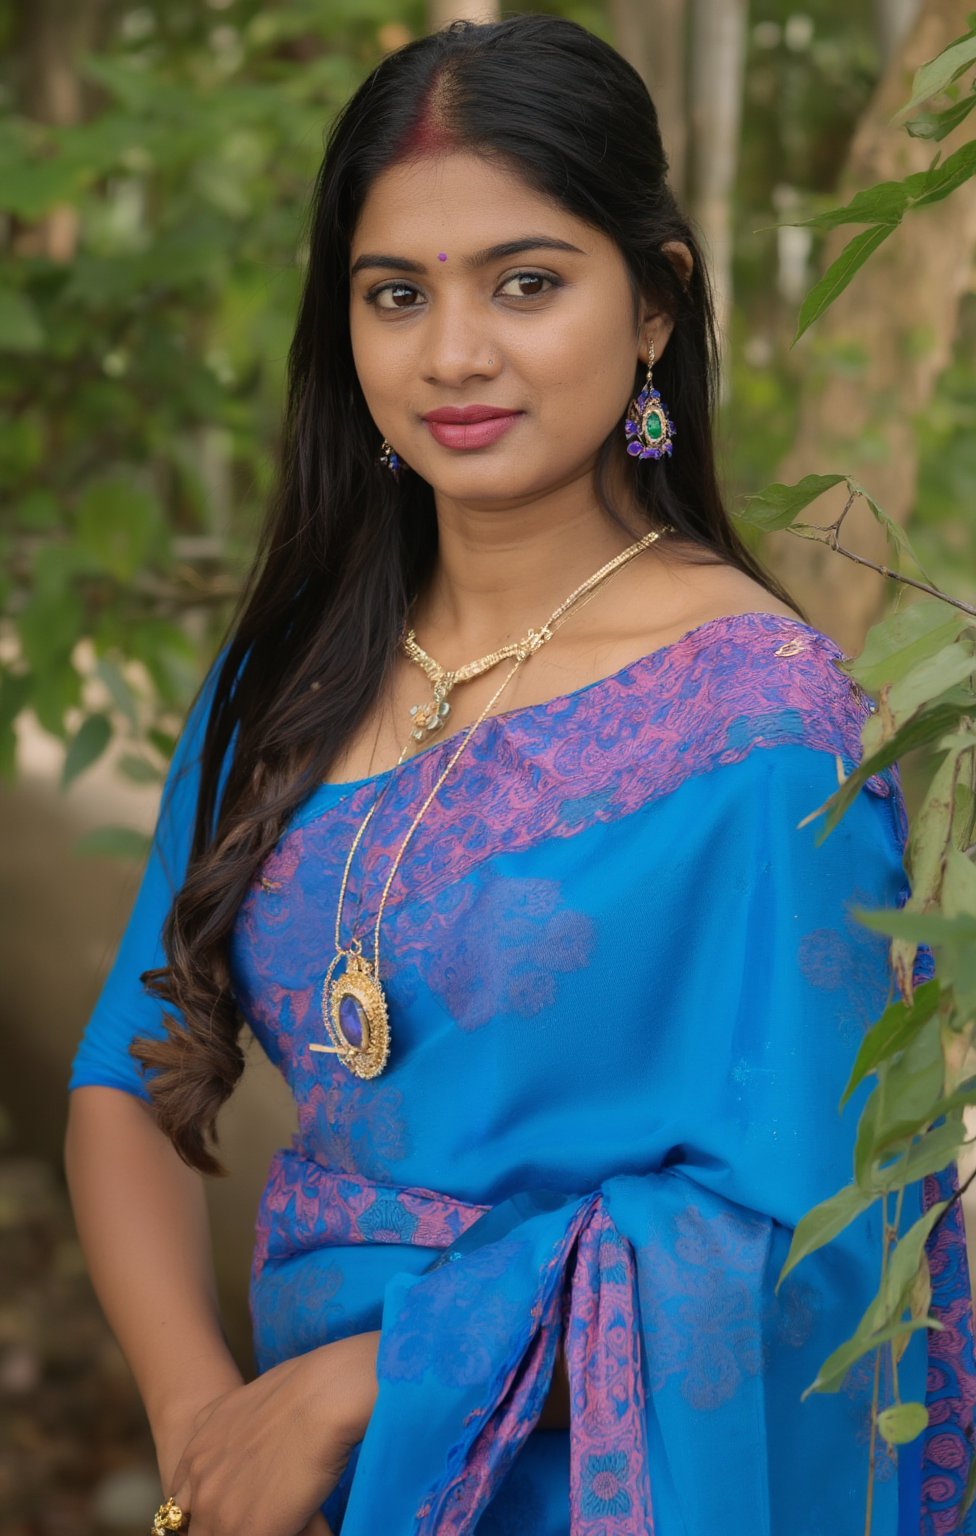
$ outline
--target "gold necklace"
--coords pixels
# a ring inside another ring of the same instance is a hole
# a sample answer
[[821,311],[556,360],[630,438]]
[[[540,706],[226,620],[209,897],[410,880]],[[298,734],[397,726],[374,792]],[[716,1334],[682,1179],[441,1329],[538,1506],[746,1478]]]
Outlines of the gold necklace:
[[[401,639],[401,650],[421,667],[433,684],[433,697],[428,703],[410,706],[410,714],[413,719],[412,738],[420,740],[442,728],[451,709],[446,697],[456,684],[479,676],[504,659],[519,655],[534,633],[531,629],[523,640],[510,643],[487,655],[453,670],[444,669],[417,642],[415,632],[411,627]],[[615,568],[616,561],[611,561],[575,592],[557,609],[548,622],[547,628],[587,590]],[[622,554],[628,559],[659,537],[656,533],[645,536]],[[661,531],[669,531],[667,524]]]
[[427,703],[410,706],[410,714],[413,719],[412,738],[419,740],[441,729],[451,707],[446,697],[456,684],[480,675],[502,660],[519,654],[520,647],[527,641],[514,642],[476,661],[468,663],[456,670],[447,670],[440,666],[416,641],[415,632],[411,627],[401,642],[401,648],[408,657],[422,667],[434,686],[432,700]]
[[[380,929],[387,896],[408,843],[430,805],[473,734],[524,661],[550,639],[567,611],[613,572],[672,529],[668,524],[650,532],[602,567],[567,598],[538,631],[530,628],[524,639],[475,663],[482,670],[513,654],[517,660],[475,722],[469,728],[416,815],[397,852],[382,893],[374,932],[374,956],[372,962],[363,956],[361,939],[354,937],[345,949],[341,943],[341,916],[352,859],[367,826],[391,782],[390,776],[358,829],[347,857],[341,884],[335,924],[335,951],[321,990],[321,1014],[332,1044],[310,1043],[309,1051],[334,1054],[351,1073],[366,1080],[382,1073],[389,1057],[390,1034],[387,1002],[380,983]],[[348,963],[339,980],[333,982],[334,971],[342,959]],[[396,766],[400,767],[408,750],[405,746]],[[460,670],[449,677],[461,682]]]

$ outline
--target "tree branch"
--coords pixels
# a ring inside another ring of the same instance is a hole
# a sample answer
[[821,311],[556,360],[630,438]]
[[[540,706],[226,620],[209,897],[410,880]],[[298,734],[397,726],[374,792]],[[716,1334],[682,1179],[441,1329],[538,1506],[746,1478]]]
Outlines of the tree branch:
[[839,541],[840,528],[858,493],[852,493],[839,517],[832,524],[820,525],[795,522],[786,530],[800,537],[827,545],[831,550],[860,565],[873,570],[884,577],[908,586],[941,600],[976,618],[976,606],[948,594],[931,584],[923,582],[892,570],[887,565],[880,565],[843,546]]

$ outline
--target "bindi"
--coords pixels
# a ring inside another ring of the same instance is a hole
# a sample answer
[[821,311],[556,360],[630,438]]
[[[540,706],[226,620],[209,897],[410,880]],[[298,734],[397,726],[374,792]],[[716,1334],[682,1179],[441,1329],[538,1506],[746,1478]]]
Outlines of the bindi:
[[446,253],[438,253],[438,260],[442,262],[446,261],[448,259]]

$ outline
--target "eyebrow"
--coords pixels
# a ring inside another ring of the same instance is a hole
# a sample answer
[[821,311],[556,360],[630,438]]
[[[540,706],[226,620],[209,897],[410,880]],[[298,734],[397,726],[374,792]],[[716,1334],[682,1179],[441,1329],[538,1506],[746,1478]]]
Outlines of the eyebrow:
[[[568,242],[545,236],[532,236],[491,246],[478,251],[471,256],[463,259],[462,265],[470,269],[477,269],[497,260],[532,250],[546,249],[584,255],[583,251]],[[373,253],[366,253],[357,258],[350,271],[350,277],[367,268],[380,268],[411,272],[422,275],[426,274],[427,268],[421,263],[396,255]]]

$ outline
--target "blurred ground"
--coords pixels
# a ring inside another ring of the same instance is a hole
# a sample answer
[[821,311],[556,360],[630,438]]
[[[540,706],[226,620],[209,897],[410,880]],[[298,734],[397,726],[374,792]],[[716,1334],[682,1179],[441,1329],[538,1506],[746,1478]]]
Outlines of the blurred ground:
[[43,1161],[9,1155],[0,1160],[0,1530],[12,1536],[145,1536],[160,1498],[152,1444],[128,1368],[109,1331],[93,1296],[59,1178]]

